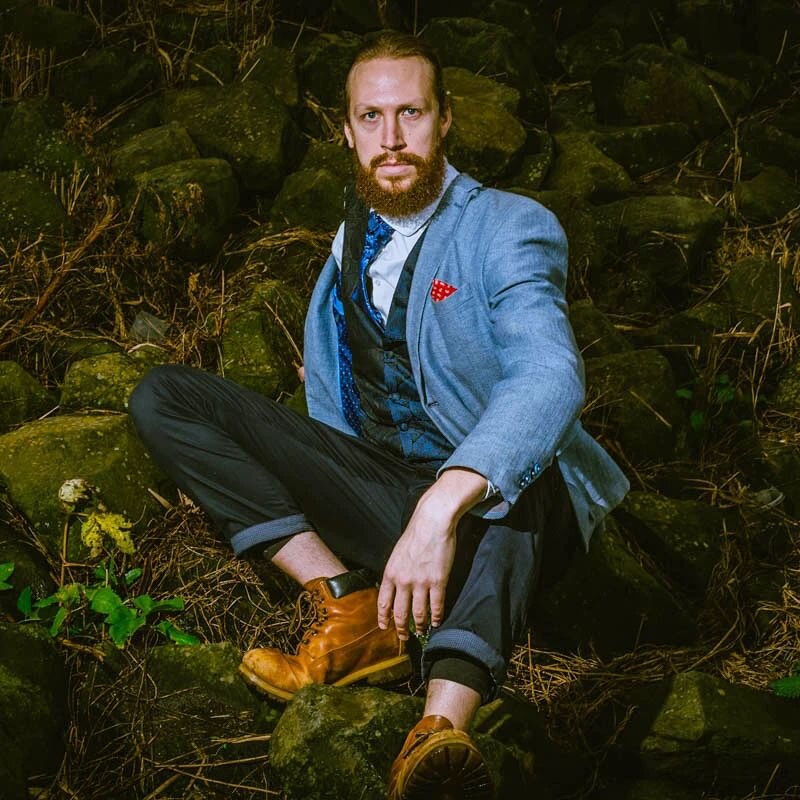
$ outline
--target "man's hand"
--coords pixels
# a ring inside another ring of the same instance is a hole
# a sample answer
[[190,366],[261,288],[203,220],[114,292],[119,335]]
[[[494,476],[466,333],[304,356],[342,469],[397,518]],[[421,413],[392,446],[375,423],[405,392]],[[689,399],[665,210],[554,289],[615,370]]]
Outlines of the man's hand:
[[378,598],[378,625],[385,630],[393,616],[399,639],[408,640],[408,619],[412,614],[417,630],[426,630],[429,609],[431,625],[435,627],[443,622],[445,591],[456,551],[456,527],[463,514],[485,495],[487,479],[472,470],[454,468],[445,471],[420,499],[405,530],[395,546],[385,568]]

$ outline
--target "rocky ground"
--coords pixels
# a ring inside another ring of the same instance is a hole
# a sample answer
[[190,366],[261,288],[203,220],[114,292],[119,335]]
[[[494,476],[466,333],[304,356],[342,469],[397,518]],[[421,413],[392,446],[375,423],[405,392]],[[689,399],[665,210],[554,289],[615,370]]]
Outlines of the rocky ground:
[[[336,0],[217,2],[172,0],[0,0],[0,596],[0,798],[27,798],[382,798],[386,771],[422,703],[417,680],[392,690],[313,687],[284,709],[252,694],[235,673],[241,650],[259,644],[293,645],[310,609],[266,563],[232,559],[204,518],[151,464],[126,415],[127,394],[154,363],[185,362],[218,372],[303,411],[297,373],[304,306],[337,224],[350,161],[340,133],[339,92],[351,54],[369,31],[391,26],[417,32],[440,50],[455,112],[448,153],[452,163],[484,182],[532,197],[556,212],[570,240],[570,317],[586,363],[588,401],[583,420],[625,469],[634,488],[592,547],[546,577],[530,639],[516,649],[507,694],[481,711],[475,734],[496,775],[501,797],[675,800],[800,797],[800,427],[800,362],[797,357],[800,193],[800,7],[791,0],[492,0]],[[94,485],[90,497],[58,499],[63,482],[78,477]]]

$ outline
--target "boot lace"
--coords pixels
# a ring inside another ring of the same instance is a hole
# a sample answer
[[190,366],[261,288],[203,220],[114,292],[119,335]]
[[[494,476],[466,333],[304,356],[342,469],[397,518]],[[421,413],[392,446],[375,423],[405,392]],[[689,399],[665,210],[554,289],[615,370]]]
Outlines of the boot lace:
[[317,589],[302,591],[297,599],[289,630],[290,634],[296,634],[301,628],[305,628],[302,638],[298,647],[307,646],[313,637],[317,635],[328,617],[328,611],[323,602],[322,593]]

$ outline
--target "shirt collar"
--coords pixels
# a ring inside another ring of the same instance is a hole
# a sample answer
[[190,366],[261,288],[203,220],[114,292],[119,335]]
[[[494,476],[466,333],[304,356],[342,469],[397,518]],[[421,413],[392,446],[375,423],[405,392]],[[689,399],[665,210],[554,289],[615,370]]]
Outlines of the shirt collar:
[[445,171],[441,191],[433,202],[418,213],[409,217],[397,218],[381,215],[384,220],[395,230],[404,236],[410,236],[416,233],[430,221],[445,193],[454,179],[460,174],[454,167],[445,159]]

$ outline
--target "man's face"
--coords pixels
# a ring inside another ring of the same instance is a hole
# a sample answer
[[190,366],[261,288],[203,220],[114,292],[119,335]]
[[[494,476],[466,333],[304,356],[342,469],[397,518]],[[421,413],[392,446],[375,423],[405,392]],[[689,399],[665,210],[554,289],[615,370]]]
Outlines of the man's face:
[[349,77],[349,107],[344,129],[349,147],[353,149],[356,172],[356,189],[363,200],[377,211],[389,216],[404,217],[419,212],[436,199],[441,188],[444,171],[443,140],[450,126],[451,116],[449,108],[441,113],[433,91],[431,66],[421,57],[379,58],[363,62],[354,67]]

